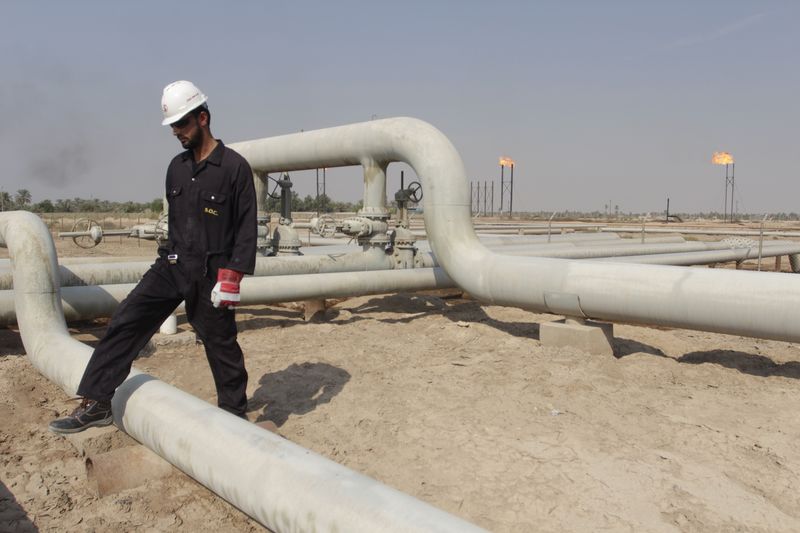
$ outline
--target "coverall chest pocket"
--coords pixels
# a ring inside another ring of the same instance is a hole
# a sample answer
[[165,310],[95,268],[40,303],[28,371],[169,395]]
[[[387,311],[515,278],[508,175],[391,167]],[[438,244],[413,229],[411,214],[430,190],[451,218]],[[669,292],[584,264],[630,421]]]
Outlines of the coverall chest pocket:
[[226,209],[227,195],[215,192],[201,190],[201,207],[204,218],[212,218],[224,216]]
[[167,200],[172,208],[176,200],[181,194],[183,188],[179,186],[173,186],[167,190]]

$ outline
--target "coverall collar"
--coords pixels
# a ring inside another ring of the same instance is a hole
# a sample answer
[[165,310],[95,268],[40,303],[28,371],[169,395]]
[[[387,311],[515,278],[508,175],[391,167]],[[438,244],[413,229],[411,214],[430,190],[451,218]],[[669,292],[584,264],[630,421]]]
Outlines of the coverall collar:
[[[217,145],[202,163],[209,163],[219,167],[222,163],[222,160],[224,148],[224,142],[220,139],[216,139]],[[193,162],[192,150],[186,150],[181,154],[183,162],[187,163],[191,165]]]

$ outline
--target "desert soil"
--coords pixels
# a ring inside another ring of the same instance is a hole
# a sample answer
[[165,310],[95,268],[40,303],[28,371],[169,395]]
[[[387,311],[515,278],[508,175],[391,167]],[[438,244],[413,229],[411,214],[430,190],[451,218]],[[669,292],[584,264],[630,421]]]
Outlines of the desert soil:
[[[240,340],[250,372],[250,420],[272,420],[287,439],[492,531],[664,531],[740,532],[800,531],[800,345],[694,331],[616,324],[615,356],[596,356],[576,350],[542,346],[538,339],[539,324],[559,317],[482,304],[447,293],[385,295],[344,300],[308,323],[294,307],[256,306],[239,310]],[[99,498],[87,479],[83,458],[69,441],[46,431],[48,421],[71,410],[75,404],[28,363],[16,328],[0,329],[0,531],[260,531],[264,528],[181,473]],[[138,368],[212,403],[216,397],[202,347],[191,342],[162,345],[135,363]],[[88,253],[67,242],[58,243],[60,255],[146,255],[153,244],[111,239]],[[77,339],[92,345],[103,332],[105,320],[70,324]]]

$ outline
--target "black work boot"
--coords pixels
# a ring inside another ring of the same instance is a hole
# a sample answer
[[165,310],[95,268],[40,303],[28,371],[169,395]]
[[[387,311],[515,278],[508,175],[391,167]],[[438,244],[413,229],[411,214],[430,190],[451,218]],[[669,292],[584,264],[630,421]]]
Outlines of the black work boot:
[[67,417],[52,421],[49,425],[50,431],[59,434],[67,434],[80,432],[90,427],[97,427],[110,425],[113,421],[110,401],[97,401],[86,398],[84,398],[79,406]]

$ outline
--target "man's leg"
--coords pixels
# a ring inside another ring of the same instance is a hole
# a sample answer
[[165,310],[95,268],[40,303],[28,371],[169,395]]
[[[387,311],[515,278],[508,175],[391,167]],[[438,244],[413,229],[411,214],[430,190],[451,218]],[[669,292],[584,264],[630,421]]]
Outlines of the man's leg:
[[210,300],[210,293],[212,286],[208,280],[200,280],[197,284],[194,296],[196,300],[187,297],[187,306],[192,306],[194,311],[191,320],[191,324],[204,344],[206,354],[216,386],[219,407],[239,416],[245,416],[247,404],[246,391],[248,376],[245,367],[242,351],[237,341],[237,331],[234,311],[230,309],[214,308]]
[[110,401],[116,389],[126,378],[137,355],[163,322],[183,299],[176,287],[168,265],[158,260],[116,310],[103,337],[96,347],[85,370],[77,393],[86,399],[70,416],[51,423],[50,430],[59,433],[73,433],[95,425],[107,425],[111,423]]
[[130,371],[133,361],[164,321],[175,309],[183,298],[169,269],[173,268],[160,259],[151,268],[115,312],[104,336],[96,347],[88,364],[78,389],[78,395],[97,400],[111,400],[116,389],[126,378]]

